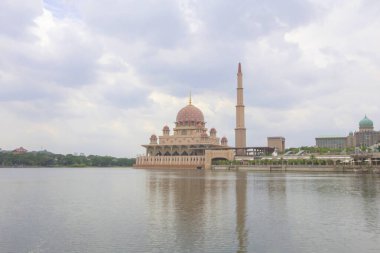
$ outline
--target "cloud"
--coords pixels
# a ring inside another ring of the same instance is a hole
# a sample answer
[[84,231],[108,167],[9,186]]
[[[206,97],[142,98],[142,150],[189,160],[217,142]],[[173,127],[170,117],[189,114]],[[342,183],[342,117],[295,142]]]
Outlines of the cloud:
[[133,0],[121,1],[113,1],[111,5],[106,1],[100,1],[92,2],[82,1],[77,5],[84,20],[95,32],[123,40],[125,43],[137,41],[144,43],[163,48],[176,46],[181,39],[183,34],[186,34],[186,28],[178,6],[177,1],[167,0],[159,1],[143,1]]
[[164,124],[172,128],[177,112],[187,104],[189,91],[193,92],[193,103],[204,112],[208,128],[216,127],[219,136],[227,136],[230,144],[234,144],[234,114],[237,62],[243,63],[248,145],[257,146],[266,145],[266,136],[281,135],[286,137],[288,146],[313,145],[315,136],[326,134],[344,135],[357,128],[357,122],[366,114],[376,123],[380,117],[377,94],[380,81],[380,52],[377,43],[380,39],[378,13],[380,5],[377,1],[364,0],[334,1],[330,0],[288,1],[273,0],[265,1],[199,1],[195,0],[135,1],[91,1],[51,0],[47,1],[2,1],[0,7],[4,14],[0,18],[0,115],[3,123],[0,128],[3,150],[23,146],[30,149],[46,148],[55,152],[68,153],[78,152],[131,157],[145,151],[139,145],[147,143],[151,133],[160,134]]
[[0,2],[0,8],[2,13],[0,16],[0,26],[1,36],[8,36],[14,39],[20,39],[27,40],[28,34],[27,30],[32,24],[35,18],[42,14],[42,8],[41,1],[35,0],[28,1],[16,0],[5,0]]

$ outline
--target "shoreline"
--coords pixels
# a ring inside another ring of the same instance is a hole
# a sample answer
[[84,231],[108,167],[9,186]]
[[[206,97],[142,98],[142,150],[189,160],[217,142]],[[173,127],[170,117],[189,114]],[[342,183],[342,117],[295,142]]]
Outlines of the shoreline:
[[276,166],[263,166],[241,165],[213,165],[211,169],[214,170],[227,170],[246,171],[269,172],[302,172],[335,173],[357,173],[376,174],[380,174],[380,167],[361,167],[339,166],[280,166],[282,165]]

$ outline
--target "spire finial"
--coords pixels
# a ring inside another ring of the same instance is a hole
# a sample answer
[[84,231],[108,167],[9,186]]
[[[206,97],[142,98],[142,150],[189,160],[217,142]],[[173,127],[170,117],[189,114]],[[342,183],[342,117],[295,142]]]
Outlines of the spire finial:
[[242,73],[241,70],[241,63],[239,61],[238,68],[238,74],[241,73]]
[[191,92],[190,90],[189,97],[189,105],[193,104],[192,103]]

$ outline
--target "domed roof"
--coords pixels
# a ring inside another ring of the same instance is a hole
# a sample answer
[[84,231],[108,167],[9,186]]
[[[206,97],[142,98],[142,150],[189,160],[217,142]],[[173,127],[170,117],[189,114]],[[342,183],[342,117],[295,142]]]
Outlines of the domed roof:
[[204,117],[202,111],[193,105],[191,103],[180,110],[177,115],[176,120],[178,122],[204,122]]
[[152,134],[150,138],[151,139],[157,139],[157,136],[154,134]]
[[210,133],[216,133],[216,129],[215,128],[211,128]]
[[373,128],[373,121],[368,118],[367,118],[366,114],[365,116],[359,123],[359,128]]
[[227,142],[227,139],[224,135],[221,140],[221,142]]
[[168,126],[166,124],[163,128],[164,131],[169,131],[170,130]]

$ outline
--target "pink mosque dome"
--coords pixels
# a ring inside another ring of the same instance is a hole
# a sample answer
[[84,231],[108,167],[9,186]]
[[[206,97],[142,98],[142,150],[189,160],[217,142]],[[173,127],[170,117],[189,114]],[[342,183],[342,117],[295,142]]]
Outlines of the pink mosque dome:
[[196,122],[196,123],[200,122],[204,122],[204,117],[202,111],[195,106],[191,104],[189,104],[180,110],[177,115],[176,120],[178,122],[183,122],[181,123],[190,122]]
[[168,126],[166,124],[163,128],[163,131],[169,131],[170,130]]
[[216,129],[215,128],[211,128],[210,133],[216,133]]
[[150,138],[152,140],[157,140],[157,136],[154,134],[152,134]]

